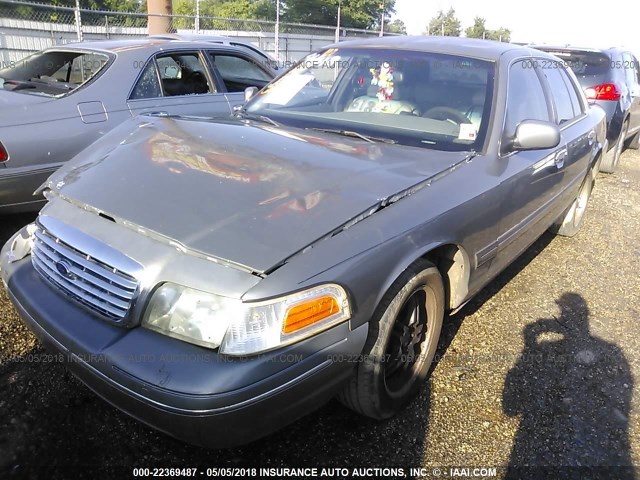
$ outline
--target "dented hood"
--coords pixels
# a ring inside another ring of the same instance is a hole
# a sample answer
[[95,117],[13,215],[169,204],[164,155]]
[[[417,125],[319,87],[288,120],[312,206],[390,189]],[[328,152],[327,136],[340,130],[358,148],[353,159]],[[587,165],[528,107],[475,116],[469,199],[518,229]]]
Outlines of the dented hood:
[[297,129],[280,128],[238,120],[219,121],[181,118],[138,117],[129,128],[119,128],[86,150],[50,178],[48,187],[73,203],[94,208],[124,223],[129,223],[181,243],[188,248],[262,273],[387,198],[435,175],[464,159],[465,152],[440,152],[417,148],[366,142],[362,140]]

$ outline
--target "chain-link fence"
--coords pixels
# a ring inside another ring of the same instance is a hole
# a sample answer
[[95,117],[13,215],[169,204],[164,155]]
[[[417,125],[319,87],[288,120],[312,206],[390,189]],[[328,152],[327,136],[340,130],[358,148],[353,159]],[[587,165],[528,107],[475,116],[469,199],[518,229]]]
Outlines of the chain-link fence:
[[[149,22],[154,20],[162,22],[168,32],[187,34],[220,35],[237,37],[250,42],[269,53],[280,62],[289,62],[297,60],[308,53],[334,41],[337,26],[328,26],[297,24],[259,20],[221,18],[206,16],[176,15],[149,15],[145,12],[118,12],[94,10],[58,6],[15,0],[0,0],[0,67],[17,61],[29,54],[50,46],[79,41],[129,38],[147,36]],[[340,39],[379,35],[377,31],[340,28]]]

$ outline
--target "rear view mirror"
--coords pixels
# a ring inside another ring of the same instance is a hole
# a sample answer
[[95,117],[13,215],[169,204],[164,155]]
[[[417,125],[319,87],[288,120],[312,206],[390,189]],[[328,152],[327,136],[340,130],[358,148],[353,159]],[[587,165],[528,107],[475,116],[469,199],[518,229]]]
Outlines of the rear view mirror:
[[514,138],[511,144],[511,150],[538,150],[554,148],[560,143],[561,135],[558,126],[550,122],[535,120],[524,120],[517,126]]
[[244,91],[244,96],[245,102],[247,102],[253,98],[258,92],[259,91],[257,87],[253,86],[251,87],[247,87]]

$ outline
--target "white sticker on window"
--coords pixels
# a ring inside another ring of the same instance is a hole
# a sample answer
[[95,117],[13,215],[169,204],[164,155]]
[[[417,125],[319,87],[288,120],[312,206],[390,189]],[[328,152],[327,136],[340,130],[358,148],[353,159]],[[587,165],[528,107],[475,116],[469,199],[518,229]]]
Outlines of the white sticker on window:
[[475,141],[477,136],[477,132],[476,127],[472,124],[466,124],[462,123],[464,124],[460,124],[459,129],[458,139],[463,140],[471,141]]
[[287,105],[295,96],[298,93],[309,83],[314,79],[314,75],[287,75],[273,85],[269,92],[268,102],[271,104],[280,105]]

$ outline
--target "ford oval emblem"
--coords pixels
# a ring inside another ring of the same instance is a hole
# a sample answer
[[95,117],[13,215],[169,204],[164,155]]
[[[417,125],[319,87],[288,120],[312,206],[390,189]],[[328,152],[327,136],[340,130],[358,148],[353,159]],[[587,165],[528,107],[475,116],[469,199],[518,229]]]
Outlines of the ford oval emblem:
[[74,276],[71,270],[71,265],[67,262],[63,260],[56,262],[55,267],[58,273],[62,276],[68,279],[72,279],[75,277]]

